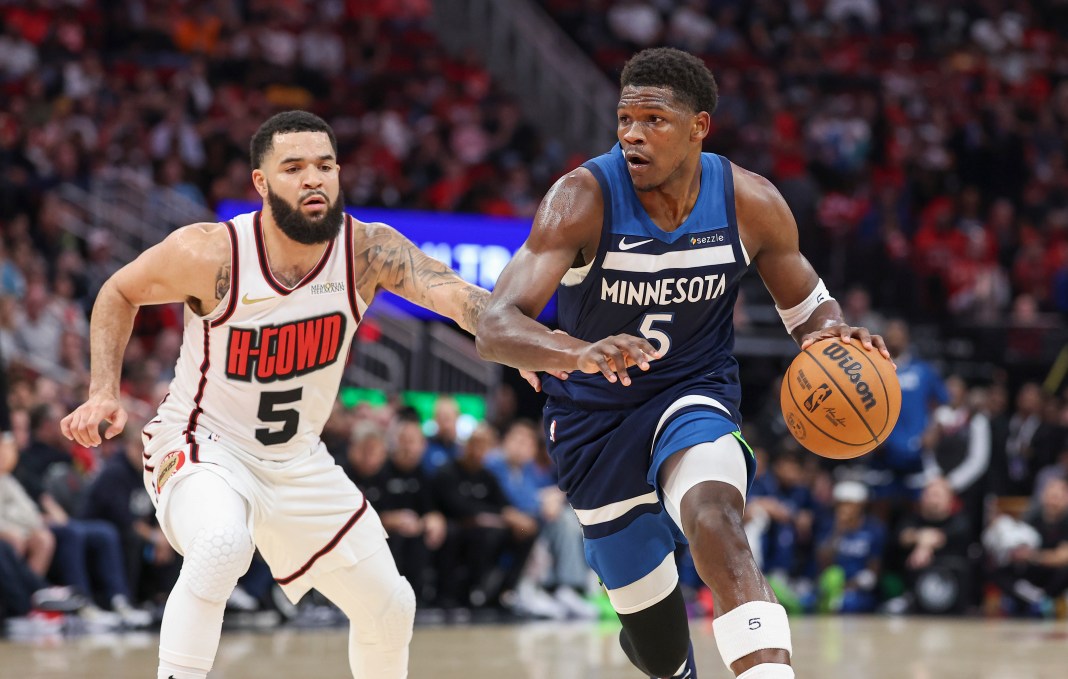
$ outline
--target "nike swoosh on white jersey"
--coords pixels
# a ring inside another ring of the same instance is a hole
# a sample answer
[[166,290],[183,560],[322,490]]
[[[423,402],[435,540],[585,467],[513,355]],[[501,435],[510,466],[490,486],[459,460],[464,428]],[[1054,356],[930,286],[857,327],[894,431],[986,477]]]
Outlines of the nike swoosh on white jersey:
[[625,237],[619,242],[619,250],[629,250],[638,247],[647,243],[652,242],[653,239],[649,239],[635,242],[631,243],[627,243]]

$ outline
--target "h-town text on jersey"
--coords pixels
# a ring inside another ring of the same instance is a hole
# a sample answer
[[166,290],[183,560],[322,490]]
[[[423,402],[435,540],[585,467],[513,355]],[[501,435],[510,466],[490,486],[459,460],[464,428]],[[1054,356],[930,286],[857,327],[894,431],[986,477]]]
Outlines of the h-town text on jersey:
[[318,370],[337,362],[345,331],[346,320],[342,313],[336,313],[294,321],[279,325],[256,328],[231,327],[228,344],[226,373],[229,378],[244,381],[270,382],[288,379]]

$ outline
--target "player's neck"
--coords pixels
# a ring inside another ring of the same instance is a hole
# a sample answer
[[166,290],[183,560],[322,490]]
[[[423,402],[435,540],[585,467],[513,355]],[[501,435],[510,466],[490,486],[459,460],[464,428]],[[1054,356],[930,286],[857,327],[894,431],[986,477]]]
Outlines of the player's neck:
[[637,191],[638,197],[650,218],[658,227],[667,232],[673,232],[683,224],[693,210],[699,196],[702,174],[699,154],[685,160],[667,181],[651,191]]
[[294,281],[299,281],[318,264],[330,242],[306,245],[290,238],[278,227],[269,211],[264,209],[261,218],[263,237],[269,266],[272,272],[280,281],[289,285]]

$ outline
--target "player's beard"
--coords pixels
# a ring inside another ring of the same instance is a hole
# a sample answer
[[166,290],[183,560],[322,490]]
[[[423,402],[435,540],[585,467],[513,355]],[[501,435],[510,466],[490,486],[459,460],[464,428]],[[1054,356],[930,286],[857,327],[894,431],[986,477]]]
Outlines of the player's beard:
[[274,221],[282,232],[292,240],[305,245],[313,245],[327,242],[336,237],[342,225],[344,209],[344,200],[343,193],[339,187],[338,198],[332,203],[328,203],[327,208],[320,217],[313,219],[305,215],[299,206],[313,194],[318,194],[328,201],[325,193],[318,191],[307,192],[300,197],[296,207],[274,192],[268,183],[268,201]]

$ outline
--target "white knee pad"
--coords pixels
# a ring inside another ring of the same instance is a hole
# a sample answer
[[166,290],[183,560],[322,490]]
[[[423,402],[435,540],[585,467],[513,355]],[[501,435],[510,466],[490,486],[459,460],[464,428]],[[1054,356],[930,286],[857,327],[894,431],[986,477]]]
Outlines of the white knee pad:
[[744,501],[748,484],[748,472],[745,459],[746,453],[734,435],[728,434],[710,443],[702,443],[675,454],[666,464],[671,465],[661,477],[661,488],[665,509],[681,530],[681,503],[687,491],[702,482],[711,481],[722,482],[737,488]]
[[722,659],[729,669],[737,660],[757,651],[768,649],[783,649],[792,654],[791,636],[786,611],[781,605],[763,601],[754,601],[743,604],[719,617],[713,621],[713,631]]
[[246,525],[234,522],[225,522],[206,529],[197,534],[188,548],[182,570],[187,579],[189,590],[198,597],[210,602],[224,602],[231,594],[239,578],[248,570],[254,551],[253,543]]
[[383,644],[389,649],[398,649],[407,647],[413,637],[413,627],[416,608],[416,601],[413,589],[406,578],[401,577],[389,601],[378,622]]

